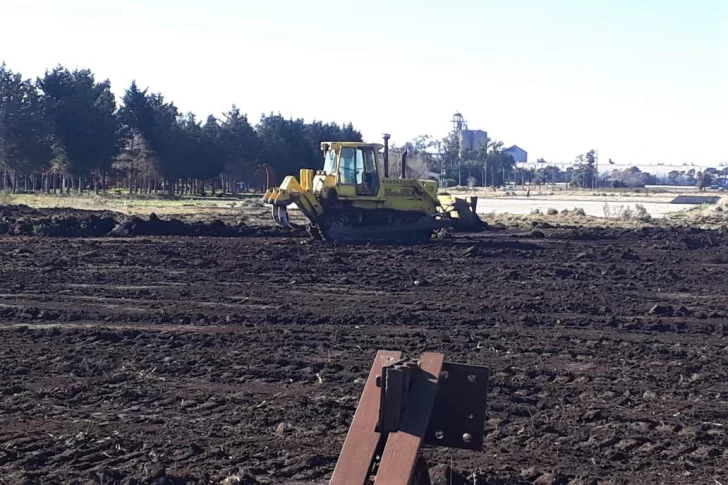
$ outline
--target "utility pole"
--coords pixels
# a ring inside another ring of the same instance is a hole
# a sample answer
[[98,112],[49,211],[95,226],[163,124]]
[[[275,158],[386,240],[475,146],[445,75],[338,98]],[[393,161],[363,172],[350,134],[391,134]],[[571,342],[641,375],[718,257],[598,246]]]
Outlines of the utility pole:
[[443,182],[444,173],[443,166],[443,154],[441,148],[441,141],[437,141],[437,148],[439,160],[440,170],[439,184],[438,182],[439,188],[442,188]]
[[461,187],[462,187],[462,156],[459,157],[458,176],[458,186]]

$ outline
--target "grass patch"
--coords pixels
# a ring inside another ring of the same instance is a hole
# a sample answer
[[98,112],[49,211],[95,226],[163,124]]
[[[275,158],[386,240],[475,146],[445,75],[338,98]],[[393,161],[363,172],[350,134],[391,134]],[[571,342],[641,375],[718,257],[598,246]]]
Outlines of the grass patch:
[[71,209],[95,211],[112,211],[128,215],[147,216],[153,213],[163,218],[177,218],[190,221],[208,221],[214,219],[220,219],[227,222],[233,222],[244,220],[251,223],[264,225],[272,222],[272,218],[262,202],[261,194],[245,196],[220,198],[180,197],[171,199],[146,195],[122,196],[108,193],[106,194],[65,194],[61,195],[43,194],[0,194],[0,205],[24,205],[39,209]]

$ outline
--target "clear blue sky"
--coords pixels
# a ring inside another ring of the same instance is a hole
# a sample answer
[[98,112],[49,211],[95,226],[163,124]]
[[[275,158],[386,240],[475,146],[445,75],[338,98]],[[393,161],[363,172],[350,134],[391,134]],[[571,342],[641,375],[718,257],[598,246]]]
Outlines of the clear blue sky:
[[235,103],[256,122],[261,113],[274,111],[289,116],[354,123],[370,141],[387,131],[400,143],[419,134],[445,135],[453,112],[462,111],[471,128],[487,130],[492,137],[527,149],[530,157],[565,162],[591,148],[598,148],[602,161],[611,158],[620,163],[728,163],[728,0],[389,0],[350,1],[344,0],[145,0],[0,0],[0,56],[11,68],[33,78],[56,64],[91,68],[99,78],[110,78],[115,92],[120,95],[133,79],[202,117],[223,112]]

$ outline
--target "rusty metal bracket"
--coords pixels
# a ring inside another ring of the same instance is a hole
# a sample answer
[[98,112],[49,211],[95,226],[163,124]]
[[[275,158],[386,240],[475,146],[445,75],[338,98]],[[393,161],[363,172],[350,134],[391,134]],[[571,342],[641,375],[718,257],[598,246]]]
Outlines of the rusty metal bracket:
[[424,353],[419,360],[401,358],[401,352],[379,351],[375,360],[329,485],[430,485],[428,467],[420,452],[422,445],[478,450],[482,450],[489,372],[485,367],[444,362],[444,354]]
[[409,359],[403,359],[382,367],[381,376],[377,376],[376,384],[380,389],[381,396],[380,400],[379,419],[376,430],[381,433],[388,433],[398,430],[411,386],[414,372],[419,370],[419,362]]
[[336,466],[330,481],[330,485],[356,485],[369,483],[370,471],[380,444],[381,434],[376,430],[379,414],[380,391],[376,386],[376,381],[384,366],[401,359],[401,352],[379,351],[375,358],[359,402]]

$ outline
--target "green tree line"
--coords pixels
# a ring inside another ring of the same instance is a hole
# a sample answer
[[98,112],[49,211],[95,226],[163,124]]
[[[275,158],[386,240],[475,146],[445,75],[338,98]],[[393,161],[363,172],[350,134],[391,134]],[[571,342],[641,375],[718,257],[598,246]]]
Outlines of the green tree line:
[[300,168],[315,168],[321,165],[320,141],[362,141],[362,134],[351,125],[285,118],[279,114],[262,115],[255,125],[234,105],[219,117],[209,116],[203,121],[190,113],[183,113],[160,93],[152,93],[133,82],[125,91],[119,103],[115,97],[108,80],[98,81],[91,70],[56,67],[34,81],[10,70],[4,63],[0,67],[0,190],[57,192],[62,191],[104,190],[110,185],[127,188],[134,192],[198,193],[207,189],[234,192],[265,170],[280,176],[297,173]]
[[406,149],[410,155],[410,172],[422,177],[438,174],[444,187],[463,185],[498,187],[511,184],[522,185],[532,185],[565,184],[572,187],[585,188],[609,187],[614,188],[640,188],[649,185],[673,185],[694,186],[704,189],[717,185],[723,185],[728,179],[728,164],[721,164],[721,168],[689,169],[674,171],[660,177],[633,167],[620,170],[607,168],[615,163],[610,159],[606,165],[601,165],[601,173],[597,167],[597,155],[594,149],[578,155],[568,167],[562,168],[543,159],[539,159],[536,164],[529,167],[517,166],[513,158],[505,152],[503,142],[489,139],[487,145],[478,150],[461,150],[458,131],[453,130],[445,137],[439,140],[429,135],[417,136],[411,141],[392,149],[397,156]]
[[587,156],[581,156],[577,158],[582,161],[564,169],[549,164],[544,160],[538,160],[544,165],[526,170],[516,170],[516,183],[521,184],[531,183],[535,185],[562,184],[567,184],[574,187],[587,188],[607,187],[612,188],[641,188],[647,185],[657,185],[692,186],[705,189],[717,184],[722,186],[728,177],[728,167],[716,168],[707,168],[703,170],[690,169],[680,171],[674,170],[663,176],[658,176],[641,170],[635,166],[620,170],[614,169],[598,173],[593,162],[590,163]]
[[722,186],[728,177],[728,167],[714,168],[706,168],[700,171],[693,168],[679,171],[675,170],[661,176],[645,172],[634,166],[623,169],[607,169],[615,163],[610,158],[606,170],[597,171],[595,151],[590,150],[584,154],[578,155],[571,166],[562,169],[552,164],[543,159],[539,159],[535,165],[528,168],[516,168],[514,174],[515,183],[521,185],[530,184],[534,185],[565,184],[573,187],[586,188],[641,188],[647,185],[669,185],[692,186],[704,189],[717,185]]

